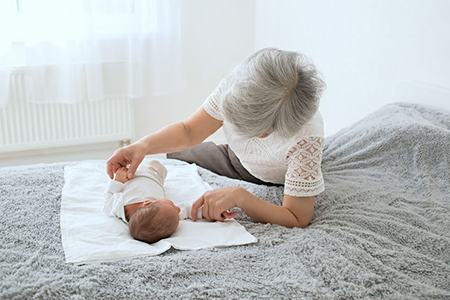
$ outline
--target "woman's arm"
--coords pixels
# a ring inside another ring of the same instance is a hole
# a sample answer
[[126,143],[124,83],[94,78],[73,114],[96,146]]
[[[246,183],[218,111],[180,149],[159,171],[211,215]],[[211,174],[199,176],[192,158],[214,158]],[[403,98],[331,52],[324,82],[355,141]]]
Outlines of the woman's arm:
[[129,178],[131,178],[146,155],[153,154],[174,152],[186,149],[199,144],[215,132],[222,126],[222,122],[213,118],[201,107],[185,120],[166,126],[157,132],[146,136],[134,143],[126,147],[118,149],[107,162],[107,172],[111,179],[120,167],[125,167],[129,164]]
[[289,228],[296,227],[304,228],[309,225],[313,214],[315,197],[295,197],[287,195],[284,195],[283,205],[281,206],[269,203],[256,197],[244,189],[243,188],[242,194],[238,201],[238,206],[249,216],[254,220],[261,223],[268,223],[281,225]]
[[192,217],[195,222],[196,214],[198,208],[203,206],[203,215],[210,221],[216,220],[221,221],[226,220],[221,213],[235,207],[240,207],[249,217],[258,222],[276,224],[291,228],[296,227],[304,228],[309,224],[312,218],[313,214],[315,197],[297,197],[285,195],[282,206],[272,204],[260,199],[241,187],[234,186],[219,189],[207,192],[193,204],[192,211]]
[[153,134],[148,135],[137,142],[146,146],[146,154],[168,153],[180,151],[192,147],[201,143],[208,137],[217,131],[222,125],[222,121],[217,120],[209,115],[204,109],[202,106],[185,120],[167,126]]

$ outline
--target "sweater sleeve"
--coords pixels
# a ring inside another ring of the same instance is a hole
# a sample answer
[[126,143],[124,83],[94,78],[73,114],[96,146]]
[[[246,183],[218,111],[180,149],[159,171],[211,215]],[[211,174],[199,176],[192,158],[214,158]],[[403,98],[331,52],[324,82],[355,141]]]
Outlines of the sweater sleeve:
[[323,137],[319,136],[311,136],[304,138],[292,147],[287,157],[287,161],[288,169],[285,178],[285,188],[284,193],[288,195],[299,197],[304,197],[315,196],[325,190],[321,168],[321,164],[324,141]]
[[204,108],[206,112],[214,118],[220,121],[224,121],[224,118],[222,113],[221,104],[221,99],[228,82],[226,78],[224,78],[215,89],[208,97],[204,102],[203,104],[203,108]]
[[124,184],[118,181],[112,180],[109,184],[106,190],[105,195],[105,199],[103,211],[109,216],[121,218],[124,222],[128,223],[125,217],[124,206],[124,202],[122,190],[124,186]]

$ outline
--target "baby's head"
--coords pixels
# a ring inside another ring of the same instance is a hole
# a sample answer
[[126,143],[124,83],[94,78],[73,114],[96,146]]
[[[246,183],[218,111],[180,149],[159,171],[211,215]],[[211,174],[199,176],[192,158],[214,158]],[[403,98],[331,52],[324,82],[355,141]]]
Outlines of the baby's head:
[[145,201],[143,206],[134,212],[130,218],[129,223],[130,232],[133,238],[149,243],[153,243],[169,236],[175,231],[179,223],[179,216],[180,208],[174,205],[173,201],[166,199],[160,199],[153,201],[149,200]]

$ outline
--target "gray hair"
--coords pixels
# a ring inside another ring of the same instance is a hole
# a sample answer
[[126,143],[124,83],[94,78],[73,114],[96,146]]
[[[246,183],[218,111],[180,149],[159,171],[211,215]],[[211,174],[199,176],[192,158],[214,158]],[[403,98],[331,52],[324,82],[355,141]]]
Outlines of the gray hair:
[[227,76],[228,85],[224,87],[222,102],[222,109],[225,120],[231,123],[236,131],[241,135],[249,138],[275,132],[286,138],[294,136],[312,117],[317,111],[321,95],[326,86],[320,74],[308,58],[297,52],[280,50],[273,48],[265,48],[250,55]]

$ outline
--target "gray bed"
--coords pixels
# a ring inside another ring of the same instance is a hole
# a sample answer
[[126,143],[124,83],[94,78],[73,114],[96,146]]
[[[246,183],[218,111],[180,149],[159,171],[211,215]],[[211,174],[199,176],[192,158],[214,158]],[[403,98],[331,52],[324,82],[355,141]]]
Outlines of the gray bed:
[[[275,225],[255,223],[240,211],[236,218],[259,241],[255,244],[235,247],[188,251],[169,250],[162,255],[116,262],[77,266],[65,264],[60,232],[60,208],[64,163],[0,168],[0,206],[1,210],[0,299],[164,299],[179,298],[212,299],[216,298],[309,299],[450,299],[450,113],[411,104],[398,103],[386,106],[355,124],[326,139],[322,168],[327,190],[317,197],[314,216],[311,224],[305,229],[288,229]],[[261,186],[219,176],[200,168],[200,175],[215,188],[233,185],[241,185],[257,196],[272,203],[281,204],[282,188]]]

